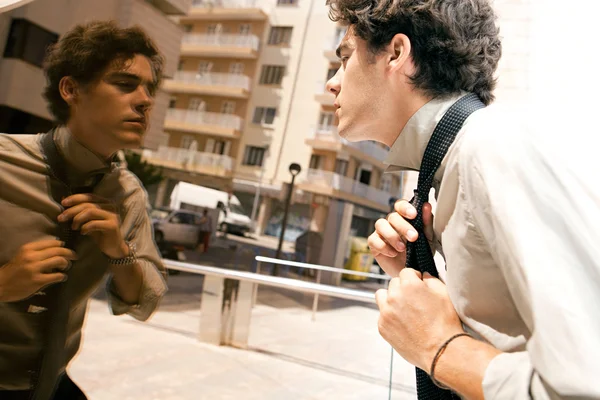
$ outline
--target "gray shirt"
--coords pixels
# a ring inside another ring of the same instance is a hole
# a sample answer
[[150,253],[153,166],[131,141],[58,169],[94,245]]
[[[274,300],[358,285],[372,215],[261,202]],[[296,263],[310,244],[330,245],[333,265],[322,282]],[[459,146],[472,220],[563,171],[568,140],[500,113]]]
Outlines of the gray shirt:
[[[123,237],[134,243],[144,276],[140,299],[136,305],[128,305],[121,300],[109,276],[108,289],[109,303],[113,314],[118,315],[127,313],[140,320],[147,320],[158,305],[166,290],[165,270],[153,241],[151,224],[146,207],[146,192],[134,175],[118,163],[109,164],[78,143],[66,128],[58,128],[55,134],[55,140],[58,148],[69,165],[69,173],[73,179],[83,182],[98,173],[107,173],[93,193],[115,202],[119,206]],[[40,135],[0,135],[0,232],[2,236],[0,247],[0,267],[13,258],[21,246],[34,241],[56,239],[57,229],[57,217],[61,212],[61,208],[50,195],[49,185],[54,179],[49,176],[40,146]],[[30,388],[30,371],[35,370],[46,330],[38,322],[49,311],[36,304],[43,292],[21,302],[0,303],[0,390],[26,390]],[[89,299],[101,283],[108,270],[108,259],[89,237],[82,236],[76,249],[78,260],[73,262],[66,285],[71,299],[65,351],[66,359],[63,370],[78,351],[81,341],[81,333]]]
[[[434,185],[437,203],[434,222],[435,240],[447,263],[446,282],[450,297],[467,331],[505,352],[492,360],[486,372],[483,387],[486,399],[528,399],[530,391],[534,399],[600,399],[600,311],[596,308],[600,303],[600,187],[592,159],[580,158],[568,150],[568,135],[554,138],[551,133],[528,128],[521,114],[509,114],[498,106],[491,106],[476,112],[469,117],[436,174]],[[447,110],[460,96],[451,99],[430,101],[411,118],[390,151],[387,171],[418,170],[427,143],[436,125]],[[574,148],[582,151],[582,142]]]

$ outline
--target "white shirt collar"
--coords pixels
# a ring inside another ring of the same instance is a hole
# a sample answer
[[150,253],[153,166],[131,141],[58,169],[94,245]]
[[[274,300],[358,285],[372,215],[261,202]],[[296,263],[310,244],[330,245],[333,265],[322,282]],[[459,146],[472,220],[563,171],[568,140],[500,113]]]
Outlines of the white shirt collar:
[[385,172],[393,172],[407,170],[418,171],[427,145],[435,128],[448,109],[460,98],[467,94],[462,92],[461,94],[440,98],[434,98],[424,105],[411,117],[402,131],[390,149],[389,153],[384,163],[389,166]]

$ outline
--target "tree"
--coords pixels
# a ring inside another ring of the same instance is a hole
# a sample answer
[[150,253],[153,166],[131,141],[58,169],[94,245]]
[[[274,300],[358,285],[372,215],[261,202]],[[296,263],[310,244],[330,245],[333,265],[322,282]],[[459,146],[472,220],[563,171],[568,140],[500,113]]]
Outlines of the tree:
[[149,188],[153,185],[160,183],[165,177],[162,173],[162,169],[153,165],[142,159],[141,154],[134,152],[126,152],[125,155],[126,161],[128,165],[128,169],[137,176],[145,188]]

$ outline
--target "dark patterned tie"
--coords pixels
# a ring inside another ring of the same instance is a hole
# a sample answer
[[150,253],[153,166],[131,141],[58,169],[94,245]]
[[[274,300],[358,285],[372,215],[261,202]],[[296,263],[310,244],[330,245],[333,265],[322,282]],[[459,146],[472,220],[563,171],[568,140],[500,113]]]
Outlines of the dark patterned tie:
[[[43,350],[36,369],[31,371],[32,389],[30,398],[34,400],[47,398],[52,396],[59,378],[58,374],[60,366],[64,363],[65,345],[70,306],[70,299],[67,283],[59,283],[51,286],[43,291],[47,294],[35,303],[46,307],[45,333]],[[96,175],[92,180],[89,186],[77,187],[71,187],[67,172],[68,166],[58,150],[54,141],[54,131],[52,130],[41,137],[41,148],[47,163],[50,175],[54,177],[55,181],[50,180],[50,188],[53,199],[59,204],[63,198],[74,194],[85,193],[92,193],[95,187],[103,179],[103,174]],[[68,249],[75,250],[80,233],[71,229],[71,221],[59,225],[58,235]]]
[[[410,203],[417,209],[417,217],[410,222],[418,233],[418,238],[416,242],[408,243],[406,267],[418,270],[423,273],[427,272],[437,278],[439,277],[428,241],[424,233],[424,228],[422,210],[424,203],[428,201],[433,182],[434,175],[452,143],[469,115],[475,111],[485,106],[476,94],[470,94],[463,97],[453,104],[440,121],[436,127],[426,148],[421,165],[417,188],[414,192],[414,196]],[[435,385],[427,373],[417,367],[416,371],[417,395],[419,400],[432,400],[461,399],[458,395],[448,390],[443,389]]]

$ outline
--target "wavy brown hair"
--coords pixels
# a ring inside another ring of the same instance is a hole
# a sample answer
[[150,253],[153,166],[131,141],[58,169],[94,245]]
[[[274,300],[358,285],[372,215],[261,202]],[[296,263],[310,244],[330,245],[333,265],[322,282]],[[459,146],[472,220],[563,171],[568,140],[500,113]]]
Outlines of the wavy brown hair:
[[495,73],[501,54],[501,43],[494,10],[488,0],[327,0],[327,4],[330,8],[329,15],[332,20],[351,26],[354,34],[367,42],[369,50],[376,55],[387,45],[396,34],[404,34],[410,39],[412,47],[412,57],[416,70],[411,79],[413,85],[431,97],[445,96],[463,91],[476,93],[486,105],[494,100],[493,91],[496,85]]
[[113,63],[120,63],[124,64],[138,55],[146,56],[150,61],[155,79],[154,83],[158,86],[162,78],[164,66],[164,60],[151,38],[140,27],[120,28],[115,21],[96,21],[86,24],[78,25],[63,35],[56,44],[50,47],[46,56],[43,67],[47,80],[47,84],[44,90],[44,96],[48,102],[48,107],[51,113],[59,123],[64,124],[68,121],[70,113],[69,107],[62,97],[59,91],[59,83],[63,77],[70,76],[84,86],[100,78],[103,72]]

